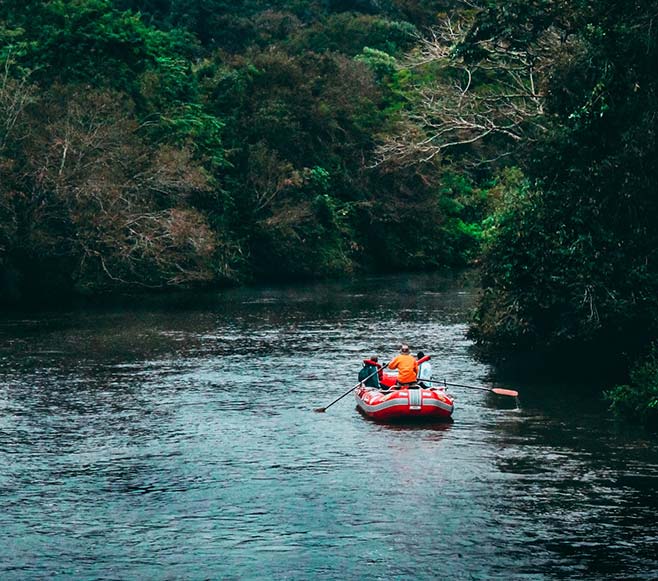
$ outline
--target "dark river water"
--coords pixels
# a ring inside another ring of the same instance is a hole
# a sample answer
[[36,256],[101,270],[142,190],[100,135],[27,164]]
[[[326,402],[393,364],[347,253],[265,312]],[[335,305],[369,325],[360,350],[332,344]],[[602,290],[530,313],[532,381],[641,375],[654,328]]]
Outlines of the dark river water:
[[432,355],[435,376],[457,383],[492,386],[492,370],[473,359],[465,333],[476,291],[459,277],[424,276],[370,279],[355,282],[252,289],[125,302],[111,306],[0,315],[0,579],[135,579],[658,579],[657,440],[635,427],[614,422],[590,387],[542,381],[542,377],[495,384],[520,391],[519,400],[454,387],[455,407],[453,424],[378,425],[358,414],[350,395],[320,414],[313,412],[354,386],[361,359],[376,354],[387,361],[401,340]]

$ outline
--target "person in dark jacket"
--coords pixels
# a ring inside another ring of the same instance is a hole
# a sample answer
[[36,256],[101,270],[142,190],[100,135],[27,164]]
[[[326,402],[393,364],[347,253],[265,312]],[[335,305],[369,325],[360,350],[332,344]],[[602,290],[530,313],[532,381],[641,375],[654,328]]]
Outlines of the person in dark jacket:
[[369,359],[364,360],[362,369],[359,372],[358,377],[359,381],[363,382],[366,387],[380,388],[380,377],[383,372],[382,367],[378,362],[378,356],[374,356]]

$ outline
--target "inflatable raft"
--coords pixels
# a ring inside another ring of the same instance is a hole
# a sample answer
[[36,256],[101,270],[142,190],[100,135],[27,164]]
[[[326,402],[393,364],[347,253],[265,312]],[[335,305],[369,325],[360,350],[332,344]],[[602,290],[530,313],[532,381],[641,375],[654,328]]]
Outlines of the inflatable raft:
[[374,419],[385,421],[389,420],[412,419],[450,419],[454,409],[453,400],[444,390],[435,388],[427,389],[421,387],[382,391],[376,388],[366,387],[359,387],[355,392],[356,405],[362,413]]

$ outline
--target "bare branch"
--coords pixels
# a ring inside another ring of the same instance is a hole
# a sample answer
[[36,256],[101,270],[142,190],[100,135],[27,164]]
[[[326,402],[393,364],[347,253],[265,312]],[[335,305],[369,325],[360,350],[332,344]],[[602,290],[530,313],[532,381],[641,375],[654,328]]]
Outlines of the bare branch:
[[[459,147],[463,149],[481,142],[480,150],[490,138],[497,136],[508,143],[510,149],[521,143],[533,140],[538,132],[544,131],[543,119],[545,94],[541,88],[548,69],[550,54],[560,36],[549,30],[536,44],[526,51],[514,50],[499,41],[488,39],[477,42],[478,61],[467,59],[456,49],[465,42],[469,23],[446,19],[441,26],[419,40],[418,48],[407,57],[402,66],[409,69],[431,66],[436,73],[436,82],[431,85],[419,85],[411,94],[412,105],[401,115],[396,134],[385,139],[377,149],[375,165],[385,164],[408,165],[427,162],[439,158],[449,150]],[[489,157],[482,149],[482,159]],[[500,138],[496,145],[500,149]]]

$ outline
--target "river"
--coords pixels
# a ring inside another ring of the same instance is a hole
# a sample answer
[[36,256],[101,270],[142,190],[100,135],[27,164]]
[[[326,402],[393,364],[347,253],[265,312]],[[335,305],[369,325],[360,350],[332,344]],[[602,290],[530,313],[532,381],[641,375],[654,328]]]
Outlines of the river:
[[354,386],[361,359],[376,354],[388,360],[400,340],[431,354],[435,375],[457,383],[491,386],[492,370],[473,359],[465,333],[476,292],[465,277],[436,275],[369,279],[339,283],[236,289],[219,293],[190,293],[153,299],[126,299],[110,305],[0,314],[0,579],[122,579],[658,579],[657,527],[658,446],[655,437],[612,420],[590,387],[541,380],[495,384],[520,391],[518,400],[475,390],[452,389],[456,401],[453,423],[387,426],[371,422],[356,412],[353,397],[346,397],[321,414],[313,412]]

